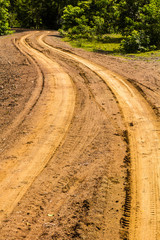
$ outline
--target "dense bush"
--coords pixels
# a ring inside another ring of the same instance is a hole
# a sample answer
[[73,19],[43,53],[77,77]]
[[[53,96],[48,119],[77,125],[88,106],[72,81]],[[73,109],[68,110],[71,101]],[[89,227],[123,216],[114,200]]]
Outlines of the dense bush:
[[138,52],[142,52],[147,51],[150,49],[150,40],[149,36],[146,35],[144,31],[139,31],[139,32],[135,30],[134,31],[123,40],[122,39],[121,46],[121,50],[128,53]]
[[96,1],[91,0],[87,1],[80,1],[77,6],[75,6],[69,5],[64,8],[62,19],[62,27],[60,31],[62,34],[67,35],[67,36],[72,39],[77,38],[83,37],[81,38],[94,39],[101,40],[103,34],[108,33],[112,30],[113,30],[113,23],[114,21],[113,12],[114,1],[104,0],[98,0]]
[[137,0],[131,2],[130,0],[123,0],[125,1],[120,1],[119,6],[119,21],[118,19],[119,30],[125,37],[121,44],[121,49],[126,52],[130,52],[145,51],[155,48],[160,48],[160,1],[158,0],[146,0],[148,1],[141,0],[137,1]]

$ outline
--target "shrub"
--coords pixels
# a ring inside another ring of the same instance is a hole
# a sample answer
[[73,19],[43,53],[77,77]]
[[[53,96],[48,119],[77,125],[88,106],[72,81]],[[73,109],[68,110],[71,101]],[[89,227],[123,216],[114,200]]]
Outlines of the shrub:
[[131,53],[136,52],[142,52],[146,51],[150,49],[150,40],[149,36],[146,35],[144,31],[139,31],[134,30],[131,34],[126,37],[121,42],[121,47],[120,47],[123,52]]
[[8,20],[9,16],[8,12],[9,2],[8,0],[0,0],[0,35],[4,35],[10,33],[9,28],[9,24]]

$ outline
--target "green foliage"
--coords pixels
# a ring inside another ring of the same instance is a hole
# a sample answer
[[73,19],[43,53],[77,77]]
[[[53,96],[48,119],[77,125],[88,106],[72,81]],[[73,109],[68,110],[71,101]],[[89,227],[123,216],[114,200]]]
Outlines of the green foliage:
[[57,29],[60,24],[60,20],[63,10],[65,6],[71,4],[76,5],[78,2],[78,0],[27,0],[10,0],[11,4],[10,13],[13,19],[10,23],[17,25],[17,22],[21,27],[30,28],[38,28],[36,29],[43,28],[52,28]]
[[141,18],[142,20],[142,24],[141,28],[143,28],[146,33],[150,38],[150,41],[151,45],[156,45],[158,49],[159,47],[160,49],[160,1],[158,0],[151,0],[149,4],[145,4],[142,9]]
[[83,16],[84,12],[84,9],[80,8],[79,6],[73,7],[72,5],[68,5],[64,10],[62,20],[63,18],[63,30],[67,30],[71,28],[79,25],[84,23],[85,25],[86,23],[86,19],[84,15]]
[[67,36],[73,39],[74,38],[79,38],[81,37],[91,39],[96,39],[101,40],[101,38],[102,34],[110,32],[113,30],[113,26],[115,22],[114,19],[114,13],[116,13],[114,4],[112,4],[116,1],[106,0],[99,0],[97,1],[91,0],[87,1],[81,1],[75,6],[70,5],[65,7],[63,12],[62,21],[62,28],[60,31]]
[[121,45],[123,50],[126,51],[130,52],[139,51],[144,51],[155,48],[160,48],[160,1],[158,0],[146,0],[148,1],[140,0],[131,1],[129,0],[121,0],[119,3],[119,19],[118,24],[120,32],[125,36],[126,36],[124,40]]
[[94,39],[100,41],[107,41],[107,39],[104,39],[104,34],[109,33],[115,32],[119,32],[125,37],[121,44],[121,50],[127,52],[147,51],[147,50],[155,48],[160,48],[160,0],[133,0],[135,1],[127,0],[87,0],[85,1],[81,1],[75,6],[70,5],[65,7],[62,18],[62,26],[61,33],[68,37],[72,39],[81,38],[93,40]]
[[16,28],[21,27],[21,25],[19,21],[17,19],[17,14],[13,12],[14,13],[10,12],[9,13],[9,25],[12,29],[12,27],[18,27]]
[[63,28],[60,32],[72,39],[85,37],[89,37],[90,31],[91,33],[91,29],[88,25],[88,20],[84,14],[84,9],[83,9],[78,6],[73,7],[72,5],[68,5],[64,10],[62,20],[63,18]]
[[8,20],[9,16],[8,12],[9,2],[8,0],[0,0],[0,35],[4,35],[10,33],[9,28],[9,24]]
[[99,41],[105,43],[110,40],[109,39],[106,34],[111,33],[120,33],[125,37],[121,44],[122,51],[129,52],[144,51],[155,48],[160,49],[160,0],[84,0],[28,0],[0,0],[0,35],[8,33],[9,26],[14,27],[37,28],[35,29],[46,28],[57,28],[61,26],[60,32],[71,39],[79,39],[79,43],[83,39],[87,39],[91,41]]
[[23,27],[28,28],[30,27],[34,28],[38,28],[41,26],[42,22],[41,13],[43,10],[43,1],[33,0],[15,0],[14,7],[15,11],[17,15],[17,18],[22,28]]
[[83,38],[77,39],[72,39],[72,40],[66,37],[67,38],[64,38],[65,41],[70,42],[73,47],[83,48],[88,51],[101,52],[106,53],[110,53],[115,54],[119,53],[120,42],[122,38],[122,36],[121,35],[113,34],[106,34],[101,37],[106,40],[102,41],[98,41],[94,39],[92,41],[87,39],[81,39]]
[[142,52],[150,50],[149,49],[150,44],[150,40],[149,36],[145,35],[145,32],[143,31],[139,31],[139,32],[135,30],[134,31],[123,40],[122,39],[121,46],[121,50],[128,53],[138,52]]

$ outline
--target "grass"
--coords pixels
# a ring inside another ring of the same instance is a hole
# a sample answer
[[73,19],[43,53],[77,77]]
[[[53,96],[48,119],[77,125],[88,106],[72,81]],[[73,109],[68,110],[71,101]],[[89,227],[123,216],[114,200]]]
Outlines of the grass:
[[106,40],[102,41],[93,40],[79,39],[75,40],[71,40],[67,38],[63,38],[65,39],[63,40],[68,42],[74,47],[82,48],[88,51],[97,52],[102,52],[108,54],[106,53],[111,54],[118,53],[119,51],[120,43],[122,39],[122,36],[118,34],[107,34],[106,36],[105,34]]
[[105,54],[109,54],[121,57],[128,59],[135,59],[150,61],[155,60],[160,61],[160,50],[145,52],[129,54],[124,54],[120,52],[120,43],[123,38],[122,35],[118,34],[106,34],[105,37],[104,41],[90,40],[83,39],[71,40],[68,37],[64,38],[64,41],[68,42],[74,47],[82,48],[88,51],[95,52],[99,52]]
[[135,58],[136,59],[140,59],[150,61],[155,60],[160,61],[160,50],[156,50],[154,51],[145,52],[130,54],[125,54],[125,58],[131,59]]

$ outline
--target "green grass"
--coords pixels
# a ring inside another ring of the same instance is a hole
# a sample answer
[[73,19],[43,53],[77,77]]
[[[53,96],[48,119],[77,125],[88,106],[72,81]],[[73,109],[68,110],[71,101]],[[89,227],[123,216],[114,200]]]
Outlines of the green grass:
[[106,37],[108,36],[107,42],[105,41],[101,42],[103,41],[91,40],[93,41],[84,39],[71,40],[67,38],[63,38],[65,39],[63,40],[68,42],[74,47],[82,48],[88,51],[97,52],[103,52],[107,54],[111,53],[111,54],[120,52],[119,51],[120,43],[122,39],[121,35],[111,34],[106,35]]
[[160,50],[156,50],[154,51],[144,52],[132,54],[125,54],[124,57],[129,59],[133,59],[133,58],[137,59],[148,60],[146,61],[155,60],[160,61]]
[[118,34],[106,34],[103,42],[102,41],[81,39],[73,40],[68,39],[70,38],[64,38],[64,41],[68,42],[74,47],[82,48],[88,51],[114,55],[128,59],[133,59],[150,61],[155,60],[160,61],[160,50],[153,51],[147,52],[136,53],[130,54],[124,54],[120,52],[120,43],[123,38],[122,35]]

